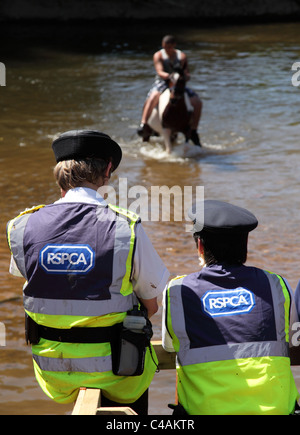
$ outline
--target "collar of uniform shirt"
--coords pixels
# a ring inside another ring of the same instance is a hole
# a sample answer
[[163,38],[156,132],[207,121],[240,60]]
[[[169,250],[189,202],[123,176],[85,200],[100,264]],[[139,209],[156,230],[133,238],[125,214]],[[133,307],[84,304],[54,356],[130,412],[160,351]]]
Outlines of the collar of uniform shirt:
[[84,187],[76,187],[76,188],[68,190],[65,195],[64,198],[61,198],[57,201],[54,203],[69,202],[80,202],[99,205],[106,206],[107,204],[103,197],[97,191],[90,188]]

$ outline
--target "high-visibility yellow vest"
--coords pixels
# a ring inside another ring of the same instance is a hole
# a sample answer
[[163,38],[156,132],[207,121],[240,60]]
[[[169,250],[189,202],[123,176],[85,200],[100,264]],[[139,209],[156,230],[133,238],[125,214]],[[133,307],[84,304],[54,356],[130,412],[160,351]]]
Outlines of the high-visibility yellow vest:
[[[135,241],[135,228],[139,218],[135,213],[113,206],[106,207],[89,204],[67,203],[58,203],[47,206],[40,206],[27,210],[8,223],[7,230],[8,243],[18,268],[27,280],[23,290],[25,311],[37,324],[58,329],[105,327],[114,325],[123,321],[127,311],[133,308],[136,298],[133,292],[131,279]],[[62,403],[71,403],[76,399],[79,387],[101,388],[105,396],[111,400],[123,403],[131,403],[138,399],[149,386],[155,372],[157,360],[153,348],[151,356],[147,347],[144,373],[136,377],[127,377],[117,376],[112,373],[111,350],[111,343],[71,343],[52,341],[41,338],[38,344],[32,345],[33,361],[36,378],[44,392],[55,401]]]
[[178,396],[179,402],[189,414],[289,414],[293,412],[298,394],[290,366],[289,351],[289,325],[290,295],[287,287],[280,276],[258,269],[244,266],[228,267],[214,265],[203,269],[199,272],[173,280],[165,293],[166,319],[166,326],[177,354]]

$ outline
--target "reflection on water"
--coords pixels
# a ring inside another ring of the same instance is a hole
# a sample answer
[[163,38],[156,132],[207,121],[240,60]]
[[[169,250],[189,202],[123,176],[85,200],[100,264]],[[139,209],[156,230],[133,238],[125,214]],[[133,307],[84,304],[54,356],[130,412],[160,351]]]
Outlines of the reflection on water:
[[[166,27],[162,33],[177,33],[181,47],[188,55],[192,79],[189,85],[197,91],[203,100],[204,107],[200,130],[203,147],[199,155],[186,159],[180,152],[180,144],[172,157],[165,157],[161,139],[152,139],[150,144],[142,144],[135,132],[138,125],[145,96],[153,80],[152,54],[160,45],[162,30],[156,26],[112,28],[89,25],[78,30],[75,26],[65,25],[65,30],[49,27],[37,28],[22,26],[1,29],[5,34],[5,47],[0,47],[0,61],[5,63],[7,72],[6,87],[0,87],[0,168],[1,172],[0,187],[1,230],[0,235],[0,321],[6,325],[7,346],[0,349],[0,414],[53,414],[70,412],[71,407],[58,405],[45,397],[34,380],[30,351],[25,345],[21,292],[22,280],[8,275],[9,256],[5,236],[5,223],[26,207],[56,200],[59,193],[52,179],[53,156],[49,145],[56,134],[74,128],[97,128],[108,133],[121,143],[125,154],[122,163],[111,183],[117,188],[119,177],[127,178],[128,186],[143,185],[149,190],[151,186],[204,186],[206,198],[220,198],[248,208],[259,218],[259,228],[250,236],[249,263],[285,275],[294,289],[299,279],[298,247],[299,243],[298,215],[299,205],[299,89],[291,86],[292,64],[299,60],[298,23],[210,28]],[[197,270],[198,261],[191,235],[184,231],[184,223],[172,222],[144,222],[147,232],[173,276]],[[151,388],[151,414],[169,413],[166,404],[174,401],[174,371],[157,373]],[[155,337],[160,338],[161,311],[154,317]]]

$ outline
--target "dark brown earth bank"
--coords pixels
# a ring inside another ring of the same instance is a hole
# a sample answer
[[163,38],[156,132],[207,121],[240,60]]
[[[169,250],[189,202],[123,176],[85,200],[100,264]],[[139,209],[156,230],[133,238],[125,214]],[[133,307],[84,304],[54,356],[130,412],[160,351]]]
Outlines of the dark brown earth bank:
[[137,19],[141,20],[162,18],[167,19],[188,19],[207,21],[233,19],[250,20],[300,18],[300,0],[190,0],[186,2],[179,0],[82,0],[54,0],[50,2],[45,0],[1,0],[0,9],[0,20],[36,20],[45,19],[49,20],[106,19]]

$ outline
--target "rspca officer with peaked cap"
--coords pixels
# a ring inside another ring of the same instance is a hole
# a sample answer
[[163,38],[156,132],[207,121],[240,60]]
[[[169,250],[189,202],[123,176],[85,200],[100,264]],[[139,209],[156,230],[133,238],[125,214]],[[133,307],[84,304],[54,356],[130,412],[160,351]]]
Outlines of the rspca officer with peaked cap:
[[145,233],[137,215],[131,212],[106,203],[98,190],[108,183],[112,171],[116,170],[122,158],[121,147],[107,135],[101,132],[88,130],[74,130],[60,135],[52,144],[57,164],[53,172],[61,191],[61,198],[52,204],[39,206],[26,210],[7,224],[7,236],[12,255],[10,273],[26,278],[26,284],[23,291],[27,325],[27,340],[32,345],[33,361],[36,378],[44,392],[51,398],[60,403],[72,403],[76,398],[80,387],[102,388],[101,406],[129,405],[138,413],[147,414],[148,398],[148,388],[155,372],[157,361],[154,350],[147,346],[143,374],[129,376],[119,375],[120,370],[113,370],[115,358],[111,350],[118,348],[121,326],[127,312],[131,313],[134,306],[144,306],[150,317],[158,310],[157,298],[162,292],[167,282],[169,274]]
[[291,291],[285,279],[277,274],[246,265],[248,235],[258,224],[256,217],[246,209],[221,201],[213,200],[206,200],[199,204],[194,204],[189,212],[189,216],[193,222],[193,233],[202,267],[199,271],[186,276],[179,277],[171,281],[164,292],[163,335],[163,345],[165,350],[177,353],[177,389],[179,405],[189,414],[291,414],[294,410],[298,394],[290,366],[289,349],[289,338],[290,314],[292,303]]

